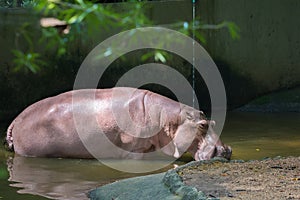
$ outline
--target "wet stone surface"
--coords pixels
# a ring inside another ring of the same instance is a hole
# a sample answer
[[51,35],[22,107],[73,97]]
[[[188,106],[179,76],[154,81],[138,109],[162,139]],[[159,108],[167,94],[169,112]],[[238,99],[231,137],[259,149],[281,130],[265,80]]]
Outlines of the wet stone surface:
[[267,159],[260,161],[253,161],[243,162],[239,161],[225,162],[216,161],[210,163],[195,165],[183,168],[177,171],[177,172],[182,179],[184,184],[196,187],[198,191],[202,191],[207,197],[225,199],[300,199],[300,157],[297,157]]

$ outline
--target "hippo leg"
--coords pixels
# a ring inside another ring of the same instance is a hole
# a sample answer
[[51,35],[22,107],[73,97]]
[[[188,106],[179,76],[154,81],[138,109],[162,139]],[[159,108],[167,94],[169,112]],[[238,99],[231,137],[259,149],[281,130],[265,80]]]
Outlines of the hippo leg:
[[13,121],[8,128],[7,131],[6,140],[5,138],[4,144],[7,149],[7,150],[12,151],[14,151],[13,143],[13,139],[12,132],[14,125],[14,121]]

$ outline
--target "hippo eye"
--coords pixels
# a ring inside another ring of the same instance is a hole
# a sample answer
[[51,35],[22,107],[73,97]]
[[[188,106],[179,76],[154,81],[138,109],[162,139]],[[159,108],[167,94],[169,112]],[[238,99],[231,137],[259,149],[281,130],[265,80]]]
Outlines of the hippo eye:
[[193,120],[194,118],[190,112],[186,112],[186,118],[189,120]]

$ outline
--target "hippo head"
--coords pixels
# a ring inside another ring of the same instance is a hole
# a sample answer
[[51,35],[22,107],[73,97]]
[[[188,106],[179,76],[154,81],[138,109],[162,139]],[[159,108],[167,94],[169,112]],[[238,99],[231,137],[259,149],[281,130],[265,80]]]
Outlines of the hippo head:
[[[199,139],[196,153],[194,155],[194,159],[197,160],[208,160],[214,157],[222,157],[228,159],[230,159],[232,152],[232,151],[231,147],[226,145],[227,144],[223,144],[219,138],[219,137],[213,130],[213,126],[215,125],[215,121],[206,121],[207,125],[209,124],[208,128],[207,133],[204,137]],[[204,123],[206,122],[201,122]]]
[[185,107],[182,109],[181,116],[182,122],[178,127],[175,133],[175,137],[173,139],[173,143],[175,148],[173,150],[173,156],[178,158],[186,151],[191,153],[195,160],[208,160],[214,157],[223,157],[230,160],[231,154],[231,148],[221,142],[217,134],[213,131],[214,121],[207,120],[203,112],[189,107]]

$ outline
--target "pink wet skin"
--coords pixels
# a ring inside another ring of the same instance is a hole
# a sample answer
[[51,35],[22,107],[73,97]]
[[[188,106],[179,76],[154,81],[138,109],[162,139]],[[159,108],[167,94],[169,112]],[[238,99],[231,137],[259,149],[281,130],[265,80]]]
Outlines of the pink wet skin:
[[195,161],[204,160],[208,160],[214,157],[222,157],[228,159],[230,159],[232,152],[232,151],[231,147],[226,145],[222,143],[218,136],[213,130],[213,126],[215,125],[215,121],[209,121],[210,125],[209,126],[208,131],[204,139],[198,143],[198,148],[194,156]]
[[[85,158],[95,158],[87,149],[82,140],[89,141],[99,158],[110,158],[141,159],[150,152],[161,151],[164,155],[178,158],[187,151],[192,154],[195,160],[207,160],[217,156],[230,158],[231,148],[222,143],[212,129],[213,121],[207,120],[203,112],[149,91],[126,87],[121,88],[101,89],[94,90],[90,89],[71,91],[41,100],[31,105],[18,115],[8,128],[6,140],[9,149],[22,156],[37,157]],[[125,151],[116,151],[107,147],[105,140],[101,140],[105,136],[114,146]],[[75,125],[74,117],[75,113],[78,118]],[[78,127],[82,132],[79,138]],[[129,124],[135,125],[126,129]]]

